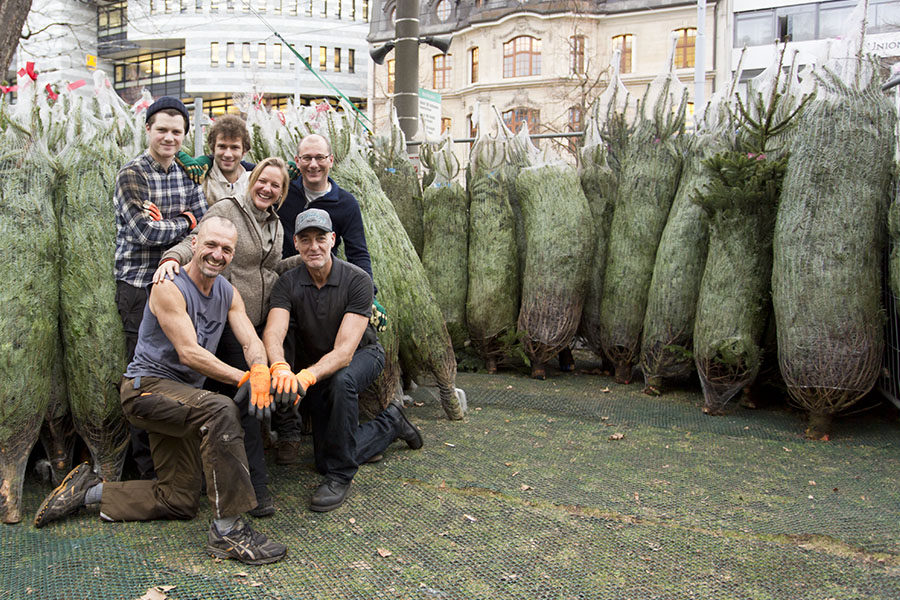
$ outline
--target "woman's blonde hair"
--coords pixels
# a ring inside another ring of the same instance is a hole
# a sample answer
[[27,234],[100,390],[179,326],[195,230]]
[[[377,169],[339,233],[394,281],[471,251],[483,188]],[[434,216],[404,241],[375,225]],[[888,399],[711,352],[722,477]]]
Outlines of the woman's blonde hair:
[[280,208],[284,201],[288,193],[290,182],[290,176],[285,161],[278,157],[269,157],[264,159],[254,167],[250,175],[248,186],[248,195],[252,193],[252,189],[264,169],[271,166],[277,168],[281,171],[283,182],[280,196],[276,204],[276,209]]

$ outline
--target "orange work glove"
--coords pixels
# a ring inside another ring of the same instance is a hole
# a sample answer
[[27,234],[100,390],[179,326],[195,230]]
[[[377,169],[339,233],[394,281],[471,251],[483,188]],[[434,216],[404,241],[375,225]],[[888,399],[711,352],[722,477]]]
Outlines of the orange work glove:
[[298,386],[298,382],[296,377],[290,369],[289,364],[283,361],[279,361],[272,364],[270,368],[271,382],[271,390],[276,406],[285,407],[295,404],[299,401],[299,397],[297,393]]
[[149,218],[154,221],[158,221],[162,220],[161,212],[157,205],[151,202],[148,208]]
[[187,219],[189,223],[189,230],[193,230],[197,225],[197,221],[195,216],[189,211],[185,211],[177,215],[183,217]]
[[308,388],[316,383],[317,380],[315,375],[307,369],[303,369],[296,375],[296,379],[299,385],[297,390],[300,398],[304,397]]
[[238,385],[239,389],[233,401],[240,403],[249,396],[248,413],[260,420],[271,415],[272,396],[270,392],[270,376],[269,371],[265,364],[258,363],[251,366],[249,371],[245,372]]

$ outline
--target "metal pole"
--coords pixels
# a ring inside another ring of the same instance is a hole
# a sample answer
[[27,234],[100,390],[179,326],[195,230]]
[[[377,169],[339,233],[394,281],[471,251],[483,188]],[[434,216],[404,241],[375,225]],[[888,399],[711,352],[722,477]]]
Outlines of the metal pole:
[[202,97],[194,97],[194,121],[195,125],[194,136],[194,157],[201,156],[203,153],[203,132],[201,124],[203,120],[203,101]]
[[419,113],[418,96],[418,66],[419,22],[419,0],[398,0],[395,21],[396,42],[395,49],[395,82],[394,105],[396,109],[400,127],[409,141],[417,134]]
[[701,115],[705,105],[705,43],[706,11],[706,0],[697,0],[697,33],[695,41],[695,69],[694,80],[695,84],[694,103],[694,115]]

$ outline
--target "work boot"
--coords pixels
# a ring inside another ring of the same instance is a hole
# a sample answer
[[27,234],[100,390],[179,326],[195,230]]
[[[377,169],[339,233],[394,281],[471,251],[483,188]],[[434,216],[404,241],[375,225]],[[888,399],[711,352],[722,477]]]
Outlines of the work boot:
[[301,443],[298,441],[282,441],[277,444],[276,464],[283,465],[297,464],[299,461],[299,452]]
[[422,448],[423,444],[423,439],[420,430],[409,421],[401,407],[395,403],[390,403],[385,410],[395,417],[397,438],[406,442],[409,448],[414,450]]
[[329,479],[316,490],[312,497],[310,507],[312,511],[319,512],[327,512],[335,509],[341,506],[348,495],[351,487],[351,482],[344,483]]
[[101,483],[100,477],[95,474],[90,464],[85,462],[72,469],[63,480],[61,484],[48,495],[39,508],[34,519],[34,525],[38,528],[42,527],[48,523],[62,518],[77,511],[85,505],[84,501],[87,490],[96,485]]
[[264,534],[254,531],[246,521],[239,519],[234,528],[227,533],[223,534],[219,532],[214,523],[211,524],[208,533],[207,552],[213,556],[224,559],[235,559],[245,564],[256,565],[272,563],[278,561],[286,555],[286,545],[269,540]]

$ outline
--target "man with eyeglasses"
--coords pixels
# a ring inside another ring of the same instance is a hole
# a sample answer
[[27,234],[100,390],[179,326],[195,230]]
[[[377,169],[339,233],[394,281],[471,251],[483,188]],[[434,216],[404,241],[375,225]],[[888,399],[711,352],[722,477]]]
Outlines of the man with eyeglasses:
[[[334,159],[330,142],[323,135],[314,134],[304,137],[300,142],[295,158],[301,177],[292,181],[285,201],[277,213],[284,229],[284,240],[283,257],[296,255],[297,251],[293,244],[297,216],[312,208],[324,210],[330,217],[335,237],[334,252],[343,240],[347,261],[363,270],[372,278],[371,262],[367,246],[360,207],[355,197],[347,191],[340,188],[329,175],[334,163]],[[299,459],[300,437],[300,426],[297,421],[280,414],[272,420],[278,436],[276,464],[295,464]],[[295,336],[288,336],[285,350],[289,361],[293,359],[293,349],[289,345]]]

